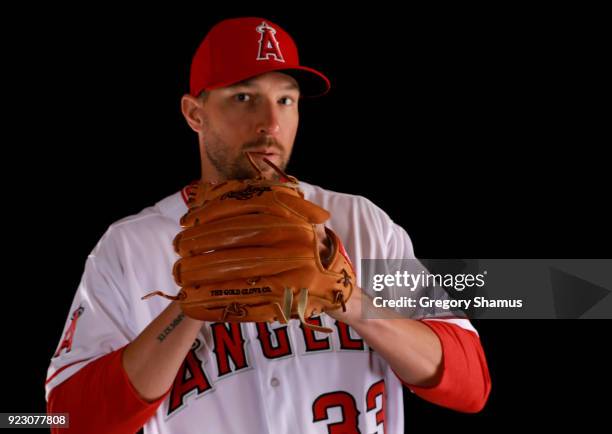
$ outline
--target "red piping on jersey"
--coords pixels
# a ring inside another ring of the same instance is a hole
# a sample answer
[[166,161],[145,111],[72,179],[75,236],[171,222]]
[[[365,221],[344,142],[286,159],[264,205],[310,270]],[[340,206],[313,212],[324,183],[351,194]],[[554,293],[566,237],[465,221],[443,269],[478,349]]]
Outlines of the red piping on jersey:
[[188,197],[190,192],[199,182],[198,180],[194,180],[188,185],[184,187],[181,191],[181,195],[186,206],[188,203]]

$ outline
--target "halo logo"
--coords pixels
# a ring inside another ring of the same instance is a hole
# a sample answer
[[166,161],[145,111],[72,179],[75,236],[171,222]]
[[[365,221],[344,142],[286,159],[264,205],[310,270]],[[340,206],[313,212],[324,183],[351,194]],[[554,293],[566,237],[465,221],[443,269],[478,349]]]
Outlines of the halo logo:
[[272,59],[281,62],[285,62],[281,52],[279,44],[275,36],[276,30],[264,21],[256,29],[260,34],[258,55],[257,60],[268,60]]

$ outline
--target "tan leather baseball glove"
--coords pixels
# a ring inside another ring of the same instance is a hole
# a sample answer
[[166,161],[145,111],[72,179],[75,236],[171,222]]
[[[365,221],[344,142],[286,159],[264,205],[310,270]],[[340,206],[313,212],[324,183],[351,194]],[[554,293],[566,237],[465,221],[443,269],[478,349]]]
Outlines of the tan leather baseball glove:
[[339,238],[328,228],[324,228],[330,242],[331,255],[324,261],[320,258],[316,227],[330,218],[328,211],[306,200],[296,178],[286,174],[268,160],[264,159],[279,175],[279,179],[265,179],[248,152],[247,157],[259,175],[252,179],[227,181],[219,184],[201,183],[194,186],[189,195],[189,210],[181,219],[182,230],[174,239],[174,248],[181,258],[174,264],[173,275],[181,289],[177,296],[168,296],[158,291],[148,294],[145,298],[156,294],[180,301],[182,309],[187,316],[206,321],[273,322],[287,323],[290,318],[298,318],[307,327],[318,331],[331,332],[328,328],[308,323],[306,319],[313,315],[342,307],[346,311],[345,303],[351,295],[355,284],[355,273]]

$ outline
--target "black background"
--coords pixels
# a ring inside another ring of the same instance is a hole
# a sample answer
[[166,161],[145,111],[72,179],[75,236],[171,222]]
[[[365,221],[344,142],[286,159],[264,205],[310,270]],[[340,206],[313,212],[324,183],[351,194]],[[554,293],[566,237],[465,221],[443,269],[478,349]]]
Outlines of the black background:
[[[108,225],[173,193],[199,175],[197,141],[180,115],[179,98],[187,91],[190,57],[209,27],[220,19],[235,16],[263,16],[285,27],[299,44],[302,62],[326,72],[334,88],[326,98],[301,101],[301,123],[289,172],[306,181],[334,190],[363,195],[374,201],[411,234],[417,256],[424,258],[609,258],[609,213],[604,208],[610,191],[604,180],[610,161],[604,154],[610,142],[603,113],[610,100],[604,92],[605,60],[600,11],[551,8],[477,7],[462,9],[401,10],[383,6],[330,11],[323,5],[312,4],[296,12],[268,7],[230,10],[152,8],[138,11],[119,9],[5,11],[3,37],[4,65],[3,177],[8,285],[4,296],[2,412],[43,412],[46,369],[57,344],[87,256]],[[406,430],[457,428],[482,431],[505,427],[517,429],[534,426],[552,428],[591,424],[603,416],[605,399],[595,396],[610,386],[609,368],[604,353],[609,340],[608,321],[476,321],[488,359],[494,386],[488,404],[480,414],[464,416],[406,395]]]

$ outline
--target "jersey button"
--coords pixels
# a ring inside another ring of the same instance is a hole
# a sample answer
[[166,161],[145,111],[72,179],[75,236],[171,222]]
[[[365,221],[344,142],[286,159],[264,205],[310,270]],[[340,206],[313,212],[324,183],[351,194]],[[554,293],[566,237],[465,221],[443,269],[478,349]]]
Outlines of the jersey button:
[[270,383],[272,387],[277,387],[280,383],[280,381],[276,378],[275,377],[271,379]]

